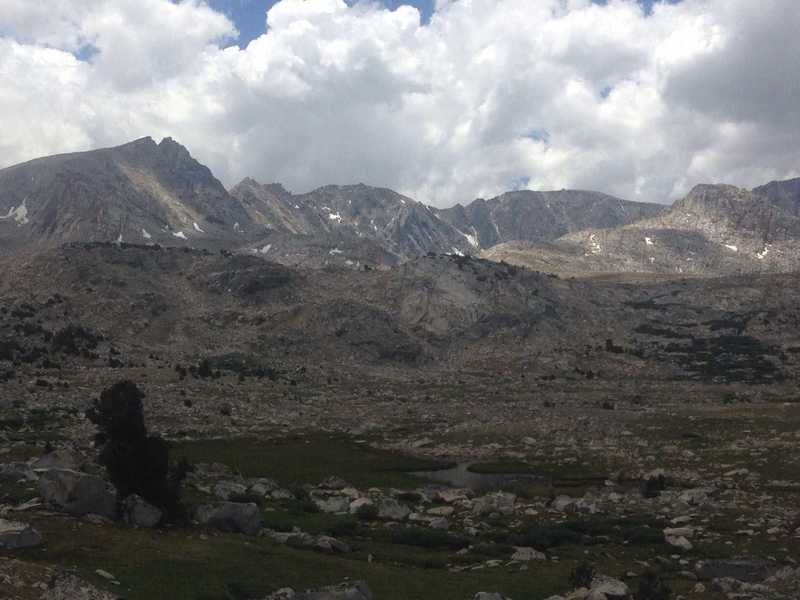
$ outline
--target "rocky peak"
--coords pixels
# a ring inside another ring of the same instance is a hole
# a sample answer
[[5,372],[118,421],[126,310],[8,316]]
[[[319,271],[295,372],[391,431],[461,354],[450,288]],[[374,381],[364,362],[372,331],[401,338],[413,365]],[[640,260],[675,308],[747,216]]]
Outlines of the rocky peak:
[[800,178],[781,181],[774,181],[754,189],[753,193],[766,198],[774,205],[792,215],[800,218]]
[[279,198],[286,199],[292,196],[292,193],[287,190],[281,183],[277,182],[266,184],[262,184],[251,177],[245,177],[231,189],[231,193],[235,194],[254,193],[261,193],[265,192],[274,195]]
[[178,143],[172,137],[165,137],[158,145],[158,149],[163,157],[170,162],[175,163],[182,163],[195,162],[187,148]]
[[747,203],[752,202],[753,196],[748,190],[729,185],[719,184],[702,184],[694,187],[686,197],[678,201],[674,204],[673,208],[677,210],[686,209],[712,209],[729,208],[737,204]]

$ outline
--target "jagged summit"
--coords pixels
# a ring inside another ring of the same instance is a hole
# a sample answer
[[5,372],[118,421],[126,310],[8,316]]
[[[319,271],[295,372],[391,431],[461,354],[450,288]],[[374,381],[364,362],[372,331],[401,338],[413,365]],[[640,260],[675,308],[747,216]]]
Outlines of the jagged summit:
[[120,146],[43,158],[0,170],[0,241],[4,250],[22,247],[55,245],[72,241],[123,241],[141,243],[201,244],[210,240],[233,240],[251,226],[247,213],[205,166],[194,159],[186,148],[169,137],[157,144],[150,136]]

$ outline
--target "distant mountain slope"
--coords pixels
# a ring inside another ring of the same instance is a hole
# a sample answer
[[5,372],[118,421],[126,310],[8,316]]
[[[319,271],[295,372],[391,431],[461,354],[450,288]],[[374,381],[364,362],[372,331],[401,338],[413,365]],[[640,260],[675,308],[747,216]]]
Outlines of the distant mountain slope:
[[523,191],[509,192],[489,200],[478,199],[466,206],[457,205],[451,208],[436,211],[437,215],[462,232],[474,248],[488,248],[497,244],[510,241],[527,241],[534,242],[551,241],[569,233],[591,228],[612,228],[658,214],[666,208],[660,205],[627,201],[597,192],[573,190],[547,192]]
[[762,186],[753,189],[753,193],[763,196],[769,199],[771,203],[790,214],[800,217],[800,178],[781,181],[774,181]]
[[210,240],[235,240],[251,226],[249,214],[225,189],[208,168],[197,162],[183,146],[168,138],[157,144],[150,138],[144,138],[118,147],[42,158],[0,170],[0,245],[10,248],[26,245],[47,246],[71,241],[116,240],[143,243],[199,243]]
[[701,185],[694,188],[687,196],[659,215],[613,229],[590,229],[564,236],[551,245],[523,244],[504,244],[486,251],[483,256],[547,271],[577,273],[616,272],[643,272],[705,275],[744,272],[798,270],[800,253],[800,218],[786,211],[765,196],[727,185]]
[[[357,247],[356,240],[368,240],[381,246],[385,252],[402,260],[432,252],[441,253],[467,253],[473,248],[454,227],[439,218],[433,209],[389,189],[372,187],[363,184],[343,186],[326,186],[305,194],[291,195],[276,184],[262,185],[247,178],[230,191],[246,207],[251,218],[272,233],[295,234],[323,240],[332,236],[340,240],[350,237],[350,241],[338,242]],[[263,247],[276,241],[282,245],[293,240],[266,235]],[[274,260],[282,260],[274,251],[270,257]],[[297,238],[294,245],[303,243],[303,239]],[[331,246],[328,250],[333,251],[337,247]]]

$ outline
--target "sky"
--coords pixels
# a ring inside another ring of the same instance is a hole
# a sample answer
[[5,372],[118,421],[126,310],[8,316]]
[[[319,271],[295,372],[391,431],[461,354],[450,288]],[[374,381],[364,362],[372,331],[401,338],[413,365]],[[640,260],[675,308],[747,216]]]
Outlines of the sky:
[[363,183],[389,187],[434,206],[447,206],[516,189],[592,189],[634,200],[667,203],[683,196],[697,183],[723,183],[747,187],[800,175],[800,3],[795,0],[213,0],[0,0],[0,168],[43,155],[117,145],[143,136],[174,137],[230,187],[247,175],[264,182],[278,181],[297,194],[325,184]]

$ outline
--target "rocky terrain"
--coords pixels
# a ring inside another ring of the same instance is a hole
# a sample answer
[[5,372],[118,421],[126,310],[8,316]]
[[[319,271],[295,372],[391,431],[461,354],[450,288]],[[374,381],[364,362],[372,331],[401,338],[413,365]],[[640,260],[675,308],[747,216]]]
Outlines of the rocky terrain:
[[776,182],[750,192],[726,186],[701,186],[670,208],[639,205],[587,192],[515,193],[442,212],[386,189],[333,185],[301,195],[246,179],[229,192],[178,143],[145,139],[119,148],[45,159],[0,171],[0,586],[0,599],[441,600],[795,600],[800,586],[800,396],[800,276],[796,268],[798,229],[796,182]]
[[[435,598],[649,598],[647,589],[668,588],[674,598],[791,598],[798,581],[797,453],[800,280],[796,275],[745,275],[716,279],[570,280],[467,257],[430,255],[387,270],[293,269],[243,254],[115,243],[78,244],[3,259],[0,289],[0,481],[4,576],[18,598],[65,597],[60,586],[76,585],[97,597],[150,598],[168,588],[171,597],[248,598]],[[133,496],[118,506],[92,444],[92,425],[83,414],[100,392],[120,380],[134,381],[144,390],[147,425],[169,441],[173,458],[186,457],[194,467],[184,486],[191,519],[187,525],[164,527],[157,508]]]

